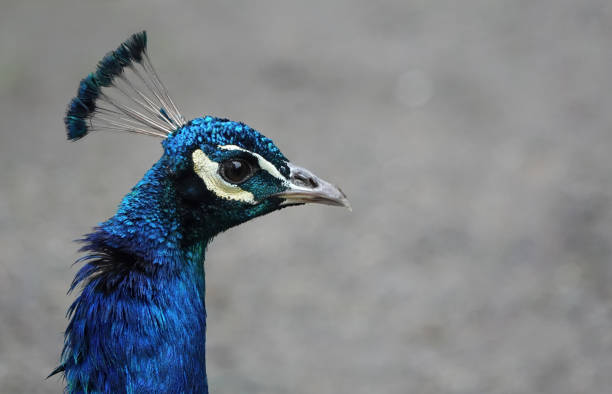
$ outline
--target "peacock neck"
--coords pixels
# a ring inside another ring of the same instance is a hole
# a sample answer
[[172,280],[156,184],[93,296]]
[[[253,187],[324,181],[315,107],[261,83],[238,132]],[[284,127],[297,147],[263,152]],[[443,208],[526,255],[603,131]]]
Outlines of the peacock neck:
[[173,189],[161,172],[159,162],[123,200],[115,216],[100,225],[95,232],[86,237],[84,250],[91,252],[87,262],[77,275],[73,286],[84,282],[83,290],[70,309],[72,316],[67,330],[63,362],[69,392],[177,392],[208,393],[205,360],[205,345],[206,323],[204,257],[209,238],[181,233],[180,218],[173,206]]

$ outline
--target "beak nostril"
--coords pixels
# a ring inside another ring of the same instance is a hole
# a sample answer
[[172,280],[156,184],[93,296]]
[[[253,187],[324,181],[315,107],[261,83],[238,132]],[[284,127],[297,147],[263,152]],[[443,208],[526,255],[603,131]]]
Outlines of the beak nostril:
[[292,177],[291,180],[292,183],[298,186],[305,186],[306,184],[305,179],[302,177],[298,175]]
[[300,186],[312,188],[316,188],[320,185],[319,184],[315,178],[302,174],[299,174],[299,173],[292,176],[291,180],[295,185]]

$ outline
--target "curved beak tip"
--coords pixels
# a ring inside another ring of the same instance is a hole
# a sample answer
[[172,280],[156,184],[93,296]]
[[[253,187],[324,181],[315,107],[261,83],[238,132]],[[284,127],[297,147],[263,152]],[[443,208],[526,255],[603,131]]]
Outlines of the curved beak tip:
[[341,200],[340,198],[339,201],[340,205],[348,209],[350,213],[351,211],[352,213],[352,207],[345,193],[338,187],[336,187],[342,196]]

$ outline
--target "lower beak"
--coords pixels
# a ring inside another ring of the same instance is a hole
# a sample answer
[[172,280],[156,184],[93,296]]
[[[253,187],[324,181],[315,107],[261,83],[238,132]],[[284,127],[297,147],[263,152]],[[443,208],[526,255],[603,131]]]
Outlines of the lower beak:
[[294,204],[315,203],[345,207],[350,210],[352,209],[346,196],[340,188],[318,177],[308,170],[290,163],[286,163],[290,169],[289,188],[283,192],[275,194],[274,197],[284,198],[286,205]]

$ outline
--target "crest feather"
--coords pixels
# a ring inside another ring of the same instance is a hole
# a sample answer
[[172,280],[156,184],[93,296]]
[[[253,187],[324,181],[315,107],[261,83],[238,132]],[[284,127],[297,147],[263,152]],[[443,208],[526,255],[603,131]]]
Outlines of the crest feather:
[[185,121],[154,69],[147,54],[147,35],[145,30],[131,36],[116,49],[108,53],[98,62],[97,69],[81,80],[76,96],[70,101],[64,121],[69,140],[78,140],[92,131],[103,129],[125,131],[156,136],[164,138],[175,130],[183,126]]

